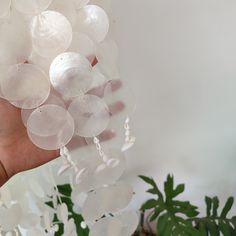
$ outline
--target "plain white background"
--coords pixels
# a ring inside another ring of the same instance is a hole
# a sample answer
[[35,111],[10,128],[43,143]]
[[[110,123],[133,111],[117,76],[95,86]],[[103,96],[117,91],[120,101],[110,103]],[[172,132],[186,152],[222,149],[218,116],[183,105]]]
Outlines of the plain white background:
[[192,199],[194,203],[203,204],[203,194],[218,195],[223,199],[227,196],[232,195],[236,196],[236,87],[236,1],[230,0],[113,0],[112,9],[113,23],[115,27],[115,36],[118,42],[120,50],[120,66],[122,79],[130,85],[138,98],[138,107],[133,121],[136,134],[138,139],[135,148],[129,152],[129,165],[127,177],[135,183],[137,195],[135,203],[137,208],[141,201],[149,196],[144,193],[145,186],[135,177],[139,174],[151,175],[161,184],[168,173],[174,173],[177,182],[183,182],[187,184],[187,191],[184,197]]

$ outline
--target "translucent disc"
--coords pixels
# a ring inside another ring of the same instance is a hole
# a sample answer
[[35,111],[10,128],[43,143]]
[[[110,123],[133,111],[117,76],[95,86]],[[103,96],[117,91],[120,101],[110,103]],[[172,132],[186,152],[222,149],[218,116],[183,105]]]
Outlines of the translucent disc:
[[50,4],[53,1],[51,0],[13,0],[12,3],[13,5],[16,9],[24,14],[31,15],[36,15],[40,13],[46,9],[47,9]]
[[90,0],[73,0],[76,6],[76,9],[79,9],[83,7],[88,4]]
[[[124,173],[126,164],[124,155],[120,150],[112,149],[110,150],[105,152],[107,156],[107,160],[106,160],[108,164],[105,163],[95,155],[93,159],[93,157],[88,158],[86,167],[89,171],[89,174],[81,182],[76,185],[78,189],[82,192],[88,192],[92,190],[97,189],[104,186],[105,185],[113,184],[118,180],[119,180],[123,173]],[[84,166],[84,164],[80,162],[79,163],[80,166]],[[115,165],[111,165],[111,163],[115,163]]]
[[104,40],[108,32],[109,28],[109,19],[105,11],[101,8],[95,5],[87,5],[79,10],[78,12],[77,19],[77,23],[78,31],[86,34],[93,40],[98,43]]
[[73,39],[70,47],[69,47],[68,51],[75,52],[79,53],[83,55],[87,58],[92,58],[93,60],[96,54],[96,48],[95,44],[87,35],[82,33],[74,32],[73,35]]
[[121,210],[126,207],[127,207],[131,200],[133,195],[133,190],[131,186],[125,183],[121,182],[117,183],[108,187],[104,187],[89,193],[82,210],[82,214],[85,220],[88,221],[92,221],[98,219],[104,215],[104,214],[111,213],[115,213]]
[[118,48],[116,43],[112,40],[106,40],[97,46],[97,51],[96,55],[99,62],[99,64],[106,75],[111,79],[116,79],[120,78],[120,77],[117,60],[118,60]]
[[72,28],[70,23],[66,17],[61,14],[57,12],[51,11],[44,11],[39,15],[34,17],[31,22],[31,31],[33,43],[33,47],[36,52],[40,55],[44,57],[49,57],[52,55],[56,56],[60,53],[64,52],[70,46],[72,38]]
[[112,236],[124,236],[122,233],[123,226],[121,221],[117,219],[114,217],[107,217],[101,219],[92,226],[90,230],[90,236]]
[[111,0],[90,0],[90,4],[98,5],[99,6],[105,10],[107,12],[109,12],[111,7]]
[[73,119],[67,111],[63,108],[59,106],[55,105],[45,105],[36,109],[30,116],[27,123],[27,127],[28,135],[32,142],[37,146],[43,149],[48,150],[55,150],[60,148],[66,145],[71,139],[73,135],[74,131],[74,123]]
[[139,223],[139,215],[134,211],[125,211],[121,213],[117,215],[116,214],[116,218],[120,220],[122,223],[123,227],[122,232],[122,236],[128,236],[133,235],[133,234],[137,228]]
[[51,65],[49,75],[50,73],[50,80],[53,87],[60,93],[65,97],[75,97],[81,94],[81,91],[87,91],[91,83],[92,79],[92,67],[90,63],[83,55],[77,53],[69,52],[61,54],[54,59]]
[[[57,96],[51,93],[47,99],[44,103],[45,104],[52,104],[60,106],[64,108],[66,108],[66,107],[63,101]],[[21,114],[22,120],[24,125],[27,126],[27,123],[28,119],[33,111],[35,110],[33,109],[21,109]]]
[[[25,20],[19,13],[11,12],[11,13],[10,17],[1,24],[0,29],[0,64],[4,65],[11,64],[21,63],[25,62],[28,58],[31,52],[32,48],[31,38],[29,28],[27,23]],[[20,37],[16,37],[19,36],[20,34]]]
[[48,79],[45,73],[38,67],[34,65],[30,64],[15,64],[17,65],[10,66],[8,70],[4,75],[1,82],[2,92],[5,98],[9,100],[14,102],[16,106],[21,108],[30,109],[35,108],[42,104],[48,97],[50,92],[50,84]]
[[0,3],[0,18],[3,18],[8,15],[10,8],[11,0],[1,0]]
[[86,96],[76,98],[70,105],[68,109],[68,110],[74,119],[75,121],[75,133],[82,137],[93,137],[98,135],[104,131],[107,127],[109,123],[110,118],[108,106],[106,104],[103,99],[93,95],[84,95]]
[[75,5],[74,0],[53,0],[51,5],[49,6],[49,10],[52,10],[58,12],[62,14],[70,21],[71,25],[73,25],[77,22],[76,21],[77,14]]
[[[113,149],[109,151],[109,153],[106,152],[107,158],[104,168],[98,168],[105,164],[101,162],[100,162],[94,170],[94,182],[95,188],[97,188],[106,185],[113,184],[121,177],[125,170],[126,165],[125,164],[125,158],[124,154],[121,151]],[[112,163],[116,163],[113,166]]]

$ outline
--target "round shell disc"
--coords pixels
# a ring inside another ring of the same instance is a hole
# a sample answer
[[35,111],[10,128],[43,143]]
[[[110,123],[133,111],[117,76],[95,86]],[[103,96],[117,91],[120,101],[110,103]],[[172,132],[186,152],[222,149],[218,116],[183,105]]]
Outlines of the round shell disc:
[[[45,104],[52,104],[60,106],[64,108],[66,108],[66,107],[63,101],[57,96],[51,93],[47,99],[44,103]],[[33,109],[21,109],[21,117],[24,125],[27,126],[27,123],[28,119],[33,111],[35,110]],[[1,93],[0,95],[1,97]]]
[[81,91],[86,92],[88,89],[92,81],[92,67],[90,63],[83,55],[76,53],[71,52],[67,52],[59,55],[54,59],[50,67],[50,80],[53,87],[60,93],[65,97],[75,97],[81,94]]
[[116,236],[123,236],[122,233],[123,226],[121,221],[118,219],[114,217],[106,217],[101,219],[92,226],[90,230],[90,236],[111,236],[109,235]]
[[70,105],[68,109],[68,110],[74,119],[75,123],[75,133],[80,136],[83,137],[94,137],[98,135],[104,131],[107,127],[109,123],[110,120],[109,109],[107,105],[104,101],[104,100],[96,96],[92,95],[84,95],[86,96],[76,98]]
[[20,12],[26,15],[36,15],[40,13],[46,9],[47,9],[50,4],[51,4],[52,0],[13,0],[12,3],[15,8]]
[[87,5],[79,10],[78,12],[77,19],[77,28],[79,32],[82,32],[88,35],[93,41],[98,43],[104,40],[109,30],[109,19],[106,13],[103,9],[98,6],[94,5]]
[[22,108],[28,109],[32,109],[37,107],[41,105],[48,97],[50,92],[50,83],[45,73],[38,67],[34,65],[30,64],[15,64],[17,65],[10,66],[6,72],[1,80],[1,84],[2,92],[5,98],[10,101],[16,106]]
[[40,14],[34,17],[31,22],[31,32],[33,43],[33,47],[36,52],[40,55],[44,57],[49,57],[53,55],[55,56],[67,50],[71,43],[72,39],[72,28],[70,23],[66,17],[59,13],[54,11],[45,11]]
[[73,119],[67,111],[63,108],[59,106],[55,105],[44,105],[44,106],[37,108],[30,116],[27,123],[27,129],[28,135],[32,142],[37,146],[43,149],[48,150],[55,150],[60,148],[66,145],[70,141],[73,136],[74,130],[74,123]]
[[96,48],[95,44],[87,35],[82,33],[74,32],[73,35],[73,39],[69,49],[68,50],[68,51],[75,52],[79,53],[83,55],[87,58],[92,58],[93,60],[96,54]]

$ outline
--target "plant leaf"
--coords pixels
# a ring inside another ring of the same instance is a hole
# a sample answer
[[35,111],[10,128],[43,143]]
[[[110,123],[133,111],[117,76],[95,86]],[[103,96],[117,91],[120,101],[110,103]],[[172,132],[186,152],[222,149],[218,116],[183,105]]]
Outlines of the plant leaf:
[[231,209],[233,205],[234,201],[234,198],[233,197],[229,197],[224,207],[220,216],[222,218],[226,218],[227,216],[227,215]]
[[156,207],[157,203],[157,200],[155,199],[150,199],[148,200],[142,205],[141,210],[146,210],[151,209],[155,207]]

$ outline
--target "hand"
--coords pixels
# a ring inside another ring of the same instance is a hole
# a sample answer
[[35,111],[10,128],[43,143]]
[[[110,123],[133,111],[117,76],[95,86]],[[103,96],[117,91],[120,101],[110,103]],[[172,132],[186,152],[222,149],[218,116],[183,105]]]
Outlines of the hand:
[[[44,150],[37,147],[32,143],[28,137],[26,128],[24,126],[21,119],[21,111],[17,108],[12,105],[7,101],[0,98],[0,186],[4,184],[11,177],[16,174],[23,171],[35,168],[48,162],[58,157],[59,157],[59,150],[51,151]],[[87,144],[86,143],[84,138],[77,137],[72,140],[70,144],[70,148],[76,148]],[[110,131],[105,131],[101,134],[100,139],[104,141],[104,140],[111,139],[115,135]],[[110,108],[117,112],[124,108],[123,102],[117,102],[113,104],[112,103]],[[120,81],[112,81],[111,86],[113,91],[118,89],[122,86]],[[99,95],[102,87],[100,87],[88,92],[97,95]]]

